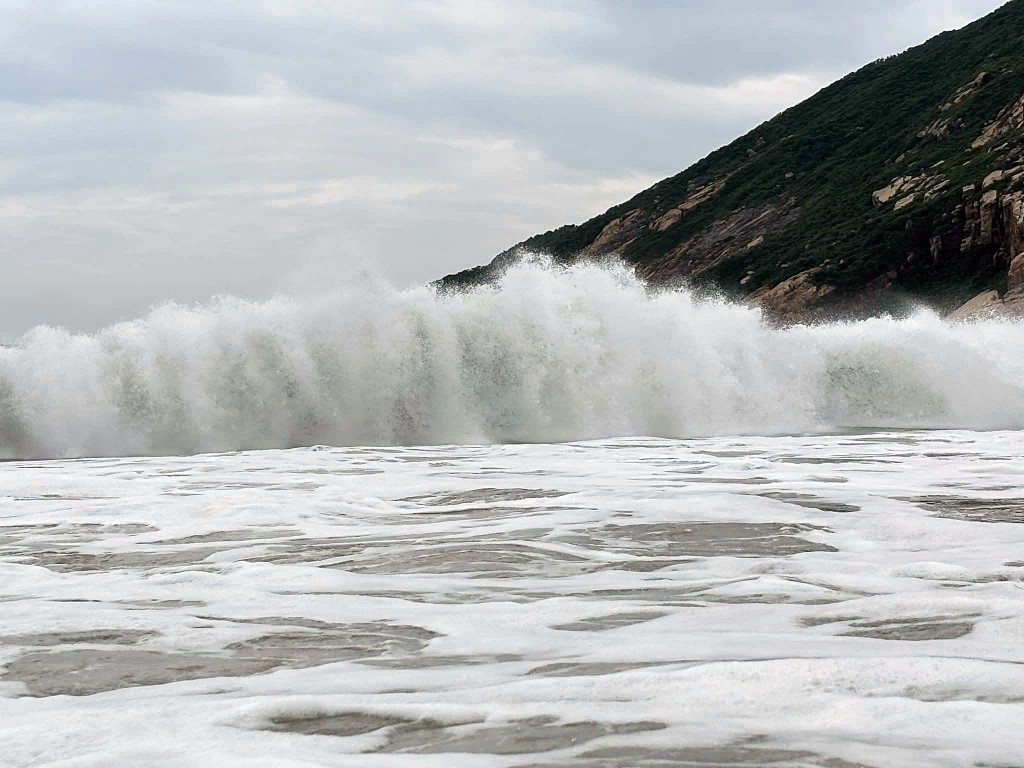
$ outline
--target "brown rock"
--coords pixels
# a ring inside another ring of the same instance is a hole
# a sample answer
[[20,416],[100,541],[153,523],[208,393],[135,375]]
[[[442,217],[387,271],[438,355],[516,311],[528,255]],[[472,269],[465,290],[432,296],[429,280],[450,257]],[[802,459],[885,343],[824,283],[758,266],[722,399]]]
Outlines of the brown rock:
[[877,205],[883,205],[893,198],[906,183],[910,181],[910,177],[898,177],[888,185],[872,193],[873,202]]
[[682,218],[682,211],[678,206],[669,210],[655,221],[652,225],[652,228],[660,232],[665,230],[675,225]]
[[681,204],[669,210],[652,224],[652,228],[660,232],[674,226],[681,218],[683,213],[692,209],[711,198],[724,188],[728,177],[716,180],[715,181],[692,191]]
[[925,193],[924,198],[926,201],[932,199],[945,189],[949,184],[949,180],[945,179],[940,181],[929,188]]
[[1003,179],[1004,175],[1004,171],[1000,170],[996,170],[986,176],[982,183],[982,188],[987,189],[997,182]]
[[1009,254],[1018,254],[1024,251],[1024,191],[1002,197],[1002,220],[1006,247]]
[[738,210],[724,218],[718,220],[660,257],[638,263],[635,270],[638,277],[656,283],[671,282],[680,278],[691,278],[699,275],[724,259],[745,249],[748,244],[760,237],[766,238],[782,231],[800,216],[801,211],[794,196],[761,205]]
[[812,308],[834,291],[834,287],[826,284],[818,285],[814,283],[814,278],[818,271],[817,267],[800,273],[770,288],[763,288],[752,295],[750,299],[772,314],[790,318],[797,318],[807,315]]
[[977,295],[949,314],[947,319],[954,320],[960,320],[975,319],[996,314],[1002,310],[1003,305],[998,290],[989,290]]
[[1002,110],[993,122],[985,128],[981,135],[972,143],[972,148],[977,148],[987,145],[995,139],[1017,128],[1024,126],[1024,95],[1020,99]]
[[1008,272],[1008,294],[1024,293],[1024,251],[1012,259]]
[[898,211],[907,206],[913,203],[916,199],[916,193],[911,193],[896,202],[894,210]]
[[996,217],[999,209],[997,204],[999,197],[997,190],[990,190],[982,196],[979,207],[980,229],[979,244],[983,246],[988,246],[994,244],[994,237]]
[[1001,312],[1004,316],[1019,319],[1024,317],[1024,292],[1016,292],[1012,294],[1008,293],[1003,298],[1003,306]]
[[898,195],[902,195],[897,202],[895,207],[896,211],[917,199],[916,195],[923,193],[925,200],[931,199],[949,185],[949,180],[940,174],[921,174],[917,176],[904,176],[893,179],[887,186],[873,192],[872,199],[875,205],[884,205]]
[[604,227],[596,239],[585,249],[580,253],[581,257],[590,257],[612,255],[619,255],[636,237],[642,225],[643,211],[639,209],[635,209],[622,217],[616,218]]
[[984,85],[991,80],[992,76],[989,72],[982,71],[969,83],[959,88],[951,101],[945,103],[938,108],[940,112],[948,111],[974,93],[980,87]]
[[959,126],[959,122],[951,118],[938,118],[917,134],[917,138],[924,138],[929,135],[941,139],[948,137],[951,132]]

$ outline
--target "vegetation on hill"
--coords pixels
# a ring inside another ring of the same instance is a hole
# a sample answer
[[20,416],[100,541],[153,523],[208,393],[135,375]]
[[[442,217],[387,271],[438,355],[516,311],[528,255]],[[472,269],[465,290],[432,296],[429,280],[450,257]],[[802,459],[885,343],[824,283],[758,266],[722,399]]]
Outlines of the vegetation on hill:
[[[881,293],[958,302],[986,288],[1004,289],[1014,244],[1013,223],[1000,218],[1016,192],[1024,189],[1024,0],[1015,0],[959,31],[942,34],[922,45],[863,67],[686,169],[581,225],[569,225],[529,238],[488,265],[445,277],[439,285],[458,289],[492,279],[522,249],[545,252],[562,262],[613,255],[635,264],[638,273],[657,284],[681,280],[712,284],[739,296],[756,296],[802,275],[805,304],[830,305]],[[986,236],[985,205],[992,209]]]

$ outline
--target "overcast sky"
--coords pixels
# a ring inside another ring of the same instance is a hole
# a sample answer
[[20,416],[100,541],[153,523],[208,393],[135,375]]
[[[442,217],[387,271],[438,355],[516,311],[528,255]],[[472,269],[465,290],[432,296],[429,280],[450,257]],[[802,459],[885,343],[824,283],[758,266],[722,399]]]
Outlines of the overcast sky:
[[854,68],[980,17],[1001,4],[999,0],[622,0],[366,0],[0,0],[0,340],[43,322],[86,330],[135,315],[164,300],[198,301],[223,292],[257,298],[288,289],[297,275],[315,275],[321,285],[367,263],[401,287],[489,260],[494,254],[534,233],[590,217],[684,167]]

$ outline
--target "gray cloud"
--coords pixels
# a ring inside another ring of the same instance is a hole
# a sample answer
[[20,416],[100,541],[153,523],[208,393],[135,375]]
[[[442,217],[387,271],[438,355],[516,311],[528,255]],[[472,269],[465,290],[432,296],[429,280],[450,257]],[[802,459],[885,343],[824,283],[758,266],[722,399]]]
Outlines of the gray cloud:
[[196,301],[222,291],[261,297],[279,289],[300,263],[371,264],[400,285],[425,280],[479,262],[534,232],[590,216],[691,162],[851,69],[985,14],[998,0],[868,0],[855,4],[805,0],[748,0],[507,2],[436,0],[331,3],[321,0],[107,2],[9,3],[0,11],[0,336],[11,336],[41,321],[86,329],[136,314],[162,300]]

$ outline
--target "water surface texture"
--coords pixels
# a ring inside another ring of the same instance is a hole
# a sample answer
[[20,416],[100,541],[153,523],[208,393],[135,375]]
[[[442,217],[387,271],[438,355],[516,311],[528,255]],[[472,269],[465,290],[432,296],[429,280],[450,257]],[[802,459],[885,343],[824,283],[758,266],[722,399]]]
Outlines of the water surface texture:
[[[616,439],[558,445],[305,448],[184,457],[22,461],[0,463],[0,763],[4,766],[571,766],[581,768],[696,766],[822,767],[1021,766],[1024,742],[1024,433],[878,430],[811,436]],[[920,328],[961,353],[974,342],[922,319]],[[1006,394],[991,353],[991,389],[970,393],[972,372],[962,372],[965,398]],[[921,377],[953,414],[958,401],[948,382]],[[792,345],[818,361],[821,337],[807,329]],[[776,359],[765,375],[791,376],[799,356]],[[748,365],[768,365],[751,343]],[[908,387],[901,402],[922,396]]]

